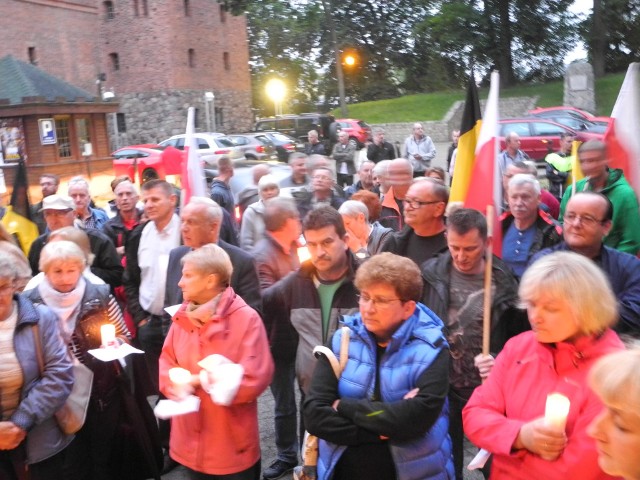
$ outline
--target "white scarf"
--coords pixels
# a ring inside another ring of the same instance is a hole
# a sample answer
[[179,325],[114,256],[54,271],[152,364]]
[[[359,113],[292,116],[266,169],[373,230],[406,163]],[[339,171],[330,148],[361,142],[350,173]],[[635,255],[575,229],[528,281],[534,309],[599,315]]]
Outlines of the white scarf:
[[60,292],[54,289],[46,276],[38,286],[39,292],[44,302],[50,309],[54,311],[60,320],[60,326],[61,334],[65,344],[68,344],[75,329],[80,304],[85,292],[86,283],[83,277],[80,277],[76,286],[72,291],[65,293]]

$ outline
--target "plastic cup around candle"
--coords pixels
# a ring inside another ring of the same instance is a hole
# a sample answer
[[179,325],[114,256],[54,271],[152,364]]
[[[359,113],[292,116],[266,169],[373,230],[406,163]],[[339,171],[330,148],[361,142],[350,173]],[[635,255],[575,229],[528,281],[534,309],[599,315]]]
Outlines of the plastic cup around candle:
[[566,423],[570,407],[570,400],[565,396],[558,393],[552,393],[547,396],[545,412],[545,424],[558,430],[565,431]]
[[191,372],[183,368],[177,367],[169,369],[168,373],[170,381],[173,383],[175,395],[181,400],[185,398],[189,395],[189,387],[191,379]]
[[110,347],[115,346],[116,342],[116,332],[114,324],[106,324],[101,326],[101,343],[103,347]]

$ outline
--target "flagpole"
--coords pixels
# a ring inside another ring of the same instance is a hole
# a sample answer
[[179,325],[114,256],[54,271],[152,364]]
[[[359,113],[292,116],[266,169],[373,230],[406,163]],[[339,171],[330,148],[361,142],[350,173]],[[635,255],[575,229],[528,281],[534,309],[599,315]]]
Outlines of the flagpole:
[[487,242],[485,266],[484,285],[483,326],[483,335],[482,352],[484,356],[489,355],[490,351],[491,316],[491,308],[492,294],[491,290],[492,280],[493,240],[494,205],[487,205],[486,215],[487,225]]

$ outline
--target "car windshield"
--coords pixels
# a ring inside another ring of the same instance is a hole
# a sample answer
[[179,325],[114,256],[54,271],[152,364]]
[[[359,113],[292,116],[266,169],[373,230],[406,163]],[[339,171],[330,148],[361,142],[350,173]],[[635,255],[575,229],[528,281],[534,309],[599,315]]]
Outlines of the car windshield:
[[215,142],[221,147],[233,147],[237,145],[229,138],[227,137],[217,137],[216,139],[215,137]]

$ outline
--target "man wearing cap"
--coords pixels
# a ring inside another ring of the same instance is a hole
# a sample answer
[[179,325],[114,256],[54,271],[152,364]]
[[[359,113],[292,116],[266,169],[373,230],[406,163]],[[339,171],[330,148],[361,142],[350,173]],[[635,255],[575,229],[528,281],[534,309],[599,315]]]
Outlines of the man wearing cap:
[[[99,277],[113,288],[122,284],[123,267],[120,263],[115,247],[106,235],[95,229],[84,229],[88,236],[90,241],[91,252],[95,255],[91,268],[92,273]],[[42,211],[49,232],[65,227],[75,226],[81,228],[75,221],[76,217],[74,201],[69,197],[54,194],[44,198]],[[46,233],[37,238],[32,245],[28,257],[33,274],[39,273],[39,261],[41,251],[48,239],[49,233]]]

